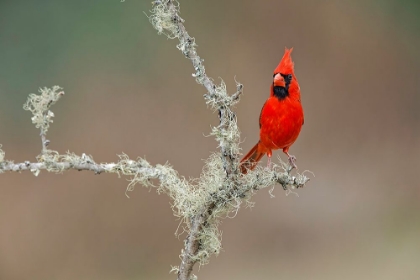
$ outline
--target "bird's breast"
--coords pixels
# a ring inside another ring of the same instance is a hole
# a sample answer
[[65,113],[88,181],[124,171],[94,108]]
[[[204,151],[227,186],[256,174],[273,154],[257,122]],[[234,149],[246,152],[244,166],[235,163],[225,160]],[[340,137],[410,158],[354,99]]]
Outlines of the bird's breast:
[[265,104],[261,112],[260,121],[260,140],[264,146],[270,149],[282,149],[293,144],[299,135],[303,122],[303,110],[300,101],[289,98],[281,100],[275,97],[270,97]]

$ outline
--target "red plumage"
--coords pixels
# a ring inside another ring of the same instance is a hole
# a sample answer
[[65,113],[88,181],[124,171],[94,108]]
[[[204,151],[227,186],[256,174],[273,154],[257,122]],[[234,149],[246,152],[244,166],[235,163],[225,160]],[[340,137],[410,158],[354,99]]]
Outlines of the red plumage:
[[294,162],[296,158],[288,153],[289,148],[297,139],[304,121],[304,116],[300,98],[300,90],[299,85],[294,73],[294,64],[291,57],[291,53],[293,49],[285,49],[284,55],[279,64],[274,71],[273,80],[270,92],[270,96],[264,104],[260,114],[260,140],[248,153],[241,161],[241,170],[244,174],[249,170],[254,169],[260,159],[266,154],[271,162],[272,150],[281,149],[288,157],[289,161],[292,166],[296,167]]

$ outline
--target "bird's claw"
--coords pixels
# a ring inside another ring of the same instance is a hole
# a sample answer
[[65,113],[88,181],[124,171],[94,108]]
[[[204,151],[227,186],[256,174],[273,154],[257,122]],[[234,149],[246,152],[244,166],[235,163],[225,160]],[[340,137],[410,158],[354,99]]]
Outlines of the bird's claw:
[[267,167],[270,171],[272,168],[271,161],[271,157],[268,157],[267,166]]
[[297,168],[297,166],[295,162],[296,162],[296,157],[292,155],[289,155],[288,153],[288,159],[289,163],[292,168],[293,170],[293,168]]

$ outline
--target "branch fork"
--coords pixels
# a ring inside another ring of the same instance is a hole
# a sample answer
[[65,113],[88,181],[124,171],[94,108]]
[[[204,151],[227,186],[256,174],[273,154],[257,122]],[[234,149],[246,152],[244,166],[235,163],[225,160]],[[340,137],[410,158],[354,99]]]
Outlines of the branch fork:
[[[310,179],[302,174],[291,175],[293,166],[280,165],[273,164],[271,169],[258,167],[253,171],[243,174],[239,171],[240,141],[240,134],[237,124],[236,115],[230,108],[238,103],[244,86],[236,81],[236,92],[231,95],[227,93],[226,86],[223,80],[217,85],[207,76],[202,59],[197,55],[195,39],[188,34],[183,24],[184,20],[179,15],[179,3],[174,0],[152,1],[153,8],[148,18],[159,34],[165,34],[168,38],[180,40],[177,47],[192,64],[195,72],[191,75],[208,90],[203,99],[213,111],[218,113],[219,125],[212,128],[211,133],[219,144],[220,153],[214,153],[208,158],[198,179],[188,180],[181,176],[169,165],[159,165],[153,166],[140,157],[134,160],[123,154],[118,156],[118,161],[114,163],[96,163],[91,155],[83,154],[79,156],[72,153],[60,154],[56,151],[48,149],[50,142],[47,138],[47,133],[54,114],[50,109],[65,93],[59,86],[40,89],[39,94],[30,94],[23,108],[33,113],[32,121],[40,131],[42,148],[36,162],[15,163],[5,159],[5,154],[0,145],[0,173],[7,171],[19,172],[29,170],[37,177],[41,170],[58,173],[68,170],[89,171],[99,174],[106,172],[130,177],[127,193],[134,190],[135,185],[139,184],[147,187],[156,188],[157,192],[165,192],[172,200],[172,208],[175,216],[180,218],[187,234],[180,257],[182,261],[178,267],[172,267],[172,271],[176,272],[178,280],[186,280],[197,279],[192,273],[195,263],[202,265],[208,263],[210,256],[219,253],[221,246],[221,234],[218,227],[222,218],[228,217],[230,213],[236,214],[243,203],[250,206],[254,204],[250,200],[253,194],[260,189],[279,184],[287,191],[303,187]],[[156,179],[159,183],[155,185],[152,179]]]

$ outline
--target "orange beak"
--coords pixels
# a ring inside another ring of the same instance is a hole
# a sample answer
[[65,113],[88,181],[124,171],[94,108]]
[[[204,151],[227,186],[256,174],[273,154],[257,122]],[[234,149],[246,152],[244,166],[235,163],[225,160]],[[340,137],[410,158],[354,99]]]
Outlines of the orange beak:
[[273,79],[274,79],[273,83],[274,81],[274,86],[278,86],[285,87],[286,85],[285,81],[283,77],[280,73],[279,73],[275,74],[275,75]]

